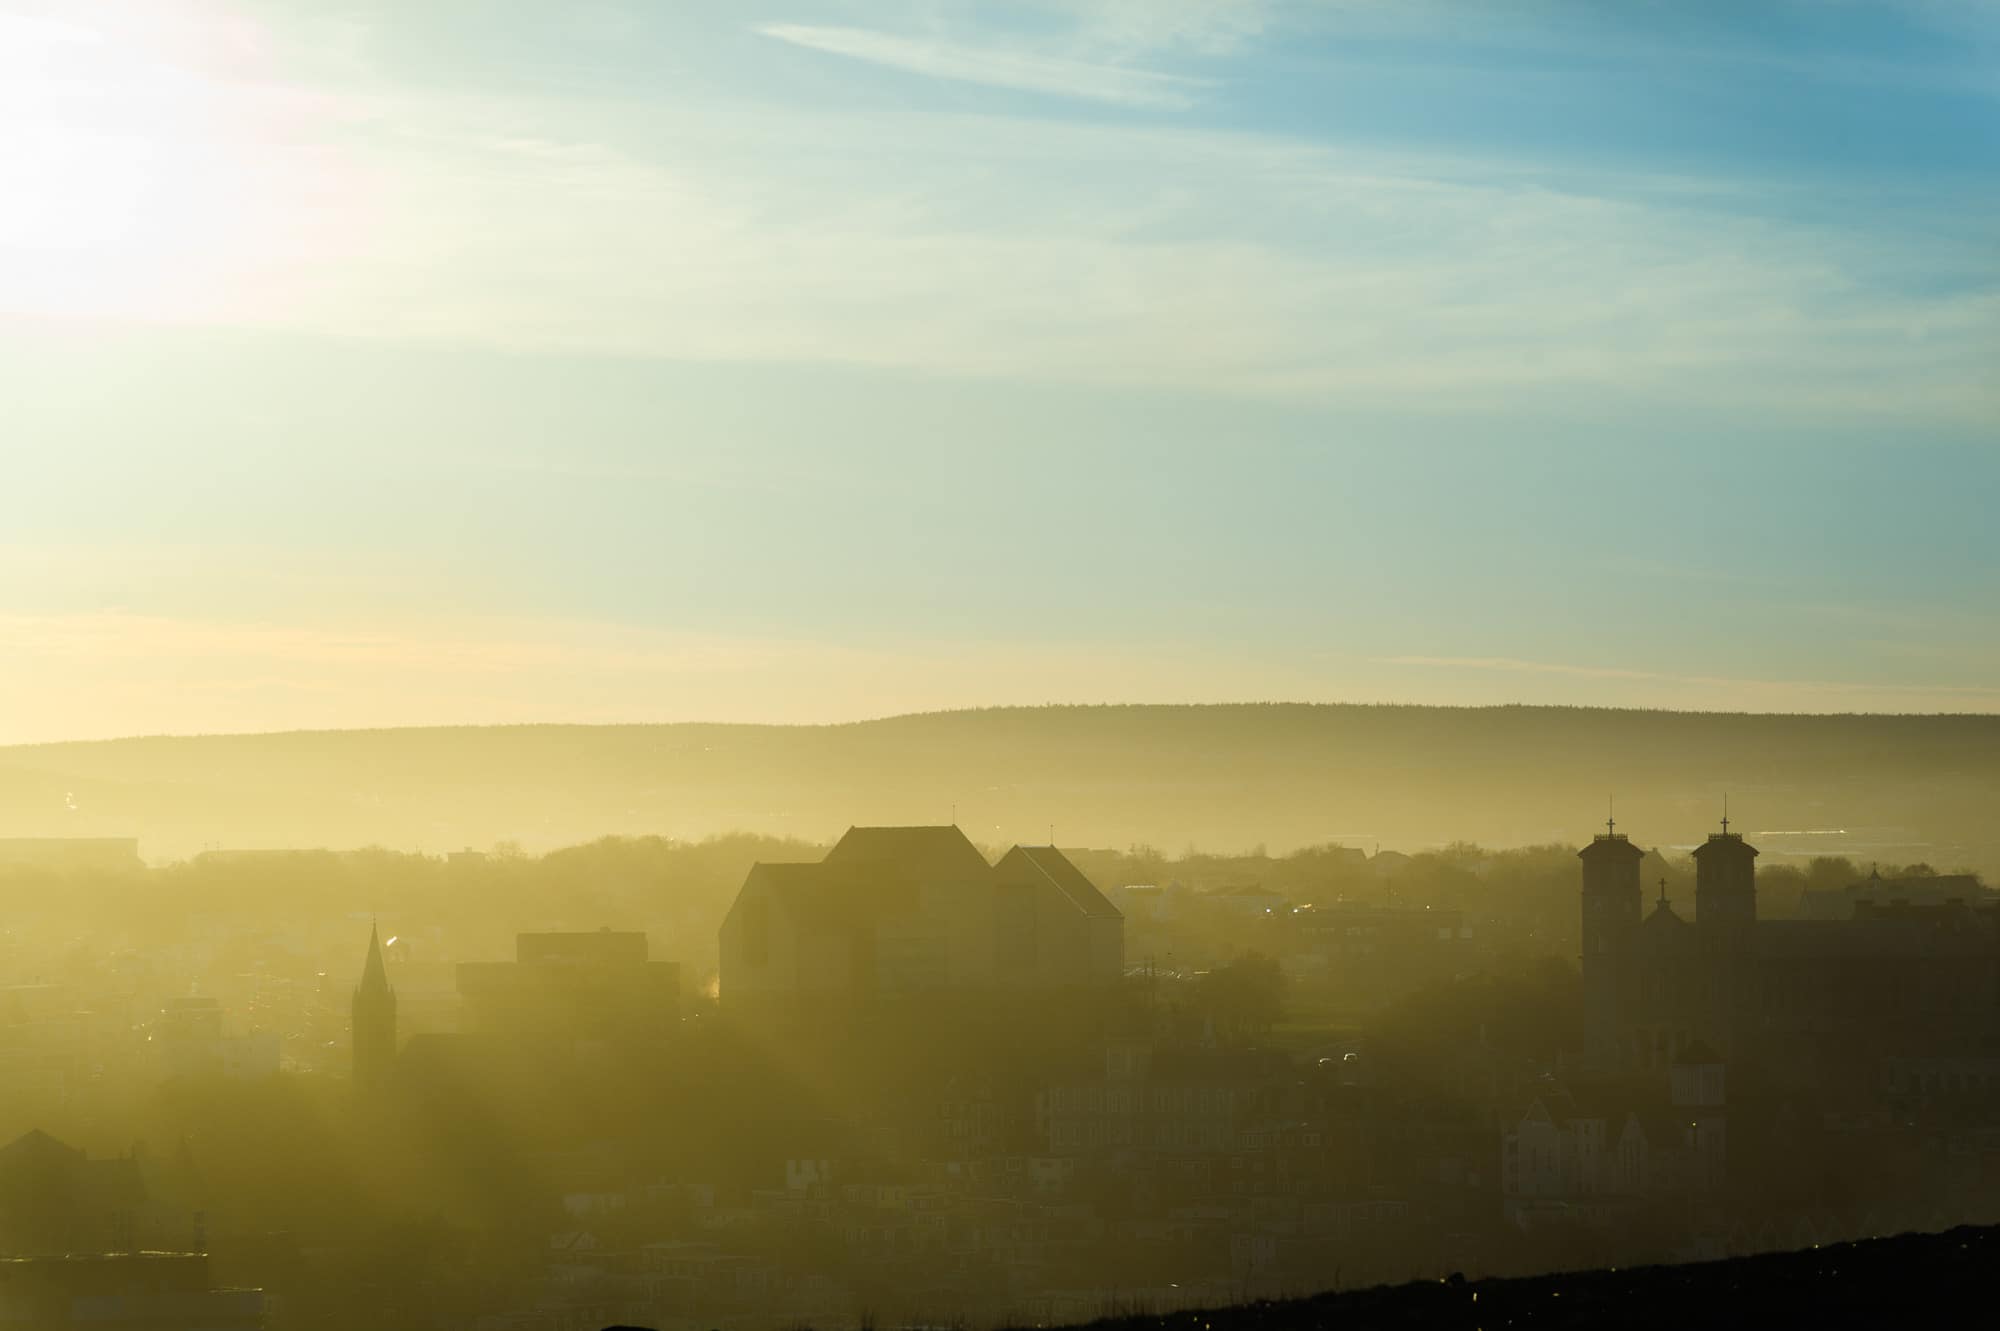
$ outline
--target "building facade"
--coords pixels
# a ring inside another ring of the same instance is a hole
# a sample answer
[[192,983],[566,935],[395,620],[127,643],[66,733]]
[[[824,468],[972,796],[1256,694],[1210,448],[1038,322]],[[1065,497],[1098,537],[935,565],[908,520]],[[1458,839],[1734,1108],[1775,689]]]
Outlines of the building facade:
[[516,939],[516,958],[510,962],[466,962],[458,966],[457,983],[463,1003],[462,1024],[467,1034],[521,1041],[624,1047],[656,1042],[670,1035],[680,1016],[680,964],[652,959],[644,932],[606,930],[519,934]]
[[1989,900],[1956,898],[1920,907],[1859,897],[1846,918],[1759,920],[1755,883],[1756,848],[1725,826],[1696,848],[1695,918],[1683,919],[1662,890],[1648,911],[1639,879],[1643,850],[1610,827],[1580,851],[1582,969],[1591,1052],[1604,1064],[1663,1071],[1691,1044],[1710,1045],[1726,1059],[1750,1058],[1771,1072],[1811,1078],[1836,1070],[1873,1078],[1885,1058],[1990,1056],[2000,1052],[2000,911]]
[[819,864],[757,864],[750,872],[720,930],[720,995],[726,1005],[819,998],[880,998],[941,990],[1017,986],[1064,987],[1115,983],[1123,971],[1123,916],[1061,852],[1052,847],[1016,847],[991,866],[956,826],[851,828]]

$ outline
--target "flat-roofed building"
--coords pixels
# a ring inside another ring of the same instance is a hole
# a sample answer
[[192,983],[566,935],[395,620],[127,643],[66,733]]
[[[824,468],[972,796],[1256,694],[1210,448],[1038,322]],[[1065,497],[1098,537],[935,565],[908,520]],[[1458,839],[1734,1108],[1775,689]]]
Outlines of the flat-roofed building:
[[533,933],[517,935],[515,960],[508,962],[467,962],[458,966],[458,986],[463,1002],[462,1024],[468,1033],[521,1038],[619,1042],[646,1041],[664,1037],[679,1020],[680,970],[678,963],[652,960],[645,933],[604,930],[592,932]]

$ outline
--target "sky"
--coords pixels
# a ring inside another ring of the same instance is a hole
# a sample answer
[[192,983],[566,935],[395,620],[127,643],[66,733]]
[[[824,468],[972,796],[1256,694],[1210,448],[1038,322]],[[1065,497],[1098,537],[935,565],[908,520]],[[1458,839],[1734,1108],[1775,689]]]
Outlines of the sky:
[[1989,0],[1516,0],[1084,0],[707,3],[328,0],[0,0],[0,742],[323,727],[542,721],[829,721],[993,703],[1274,700],[1572,704],[1772,711],[2000,711],[2000,4]]

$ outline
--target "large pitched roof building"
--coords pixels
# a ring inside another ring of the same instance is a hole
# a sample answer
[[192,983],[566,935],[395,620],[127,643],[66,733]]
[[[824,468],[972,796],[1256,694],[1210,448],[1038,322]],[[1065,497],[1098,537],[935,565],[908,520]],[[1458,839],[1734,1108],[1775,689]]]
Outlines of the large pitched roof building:
[[870,998],[954,988],[1031,985],[1057,987],[1113,983],[1123,972],[1123,914],[1055,847],[1015,847],[991,866],[956,826],[851,828],[820,863],[755,865],[720,929],[720,995],[726,1005],[815,998]]

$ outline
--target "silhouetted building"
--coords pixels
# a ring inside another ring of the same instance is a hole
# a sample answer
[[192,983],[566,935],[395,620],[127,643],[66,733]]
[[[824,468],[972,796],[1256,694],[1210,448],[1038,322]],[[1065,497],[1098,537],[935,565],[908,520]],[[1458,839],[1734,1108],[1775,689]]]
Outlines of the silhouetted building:
[[1427,985],[1447,981],[1464,970],[1473,948],[1473,929],[1463,911],[1446,907],[1386,905],[1337,900],[1298,906],[1285,916],[1290,940],[1283,958],[1288,975],[1324,983],[1348,1007],[1381,1007]]
[[167,1000],[154,1027],[154,1043],[162,1074],[166,1076],[199,1076],[220,1070],[223,1033],[222,1008],[217,998],[202,996],[179,996]]
[[1697,1040],[1677,1054],[1666,1078],[1635,1087],[1628,1083],[1571,1090],[1550,1078],[1502,1131],[1501,1177],[1504,1215],[1522,1228],[1550,1222],[1599,1226],[1627,1219],[1643,1204],[1665,1198],[1708,1195],[1722,1188],[1726,1178],[1727,1113],[1725,1067],[1716,1052]]
[[1865,880],[1842,889],[1807,889],[1802,892],[1795,912],[1800,918],[1824,920],[1845,919],[1866,916],[1872,912],[1905,909],[1934,910],[1960,904],[1976,908],[2000,903],[2000,894],[1984,886],[1976,874],[1909,874],[1886,878],[1875,868]]
[[137,1161],[130,1157],[95,1159],[39,1130],[32,1130],[0,1149],[0,1251],[26,1254],[80,1251],[131,1251],[134,1247],[148,1196]]
[[32,1328],[39,1331],[76,1326],[118,1331],[257,1331],[264,1326],[264,1296],[258,1289],[218,1288],[211,1285],[207,1255],[192,1253],[136,1252],[0,1258],[0,1326]]
[[1709,1192],[1721,1187],[1727,1174],[1727,1091],[1726,1066],[1719,1054],[1698,1040],[1678,1052],[1668,1073],[1675,1132],[1682,1151],[1679,1183],[1690,1191]]
[[353,996],[352,1019],[353,1080],[358,1092],[368,1094],[378,1091],[390,1078],[395,1062],[397,1044],[396,995],[388,982],[377,928],[371,924],[371,936],[362,979]]
[[1036,1128],[1051,1156],[1068,1156],[1109,1151],[1219,1154],[1243,1149],[1279,1124],[1282,1093],[1294,1080],[1289,1059],[1262,1051],[1158,1051],[1140,1044],[1114,1044],[1106,1047],[1102,1076],[1048,1086],[1036,1098]]
[[1114,980],[1123,972],[1123,915],[1069,859],[1053,847],[1013,847],[994,867],[996,930],[995,974],[1001,982],[1060,986]]
[[1643,896],[1639,873],[1645,852],[1609,825],[1606,833],[1597,836],[1579,852],[1582,876],[1581,929],[1581,966],[1586,1007],[1586,1029],[1592,1047],[1601,1051],[1616,1047],[1622,1034],[1621,1025],[1631,1005],[1627,997],[1635,982],[1630,957],[1642,916]]
[[1725,826],[1696,848],[1696,918],[1685,921],[1661,891],[1652,909],[1641,918],[1640,849],[1610,828],[1582,851],[1582,963],[1590,1041],[1600,1060],[1665,1070],[1687,1047],[1701,1041],[1731,1060],[1748,1057],[1769,1070],[1808,1079],[1841,1071],[1861,1081],[1879,1081],[1881,1059],[2000,1054],[2000,911],[1955,898],[1920,908],[1859,898],[1845,919],[1758,920],[1754,868],[1758,851]]
[[1016,847],[991,866],[956,826],[851,828],[818,864],[758,864],[752,868],[720,930],[720,986],[724,1003],[840,997],[865,998],[957,988],[1100,985],[1116,982],[1123,969],[1123,916],[1075,866],[1054,847]]
[[657,1041],[667,1035],[679,1020],[680,972],[679,963],[651,960],[645,933],[604,930],[592,932],[534,933],[517,935],[515,961],[460,963],[457,982],[464,1005],[463,1023],[466,1033],[515,1039],[614,1044]]
[[1263,917],[1288,912],[1292,906],[1289,900],[1281,893],[1258,884],[1243,884],[1216,890],[1208,895],[1213,903],[1233,913],[1251,917]]
[[206,996],[180,996],[168,999],[155,1022],[152,1035],[157,1067],[163,1077],[193,1078],[222,1077],[237,1080],[252,1080],[277,1073],[280,1065],[280,1043],[276,1032],[260,1031],[235,1034],[225,1033],[223,1005],[215,998]]

